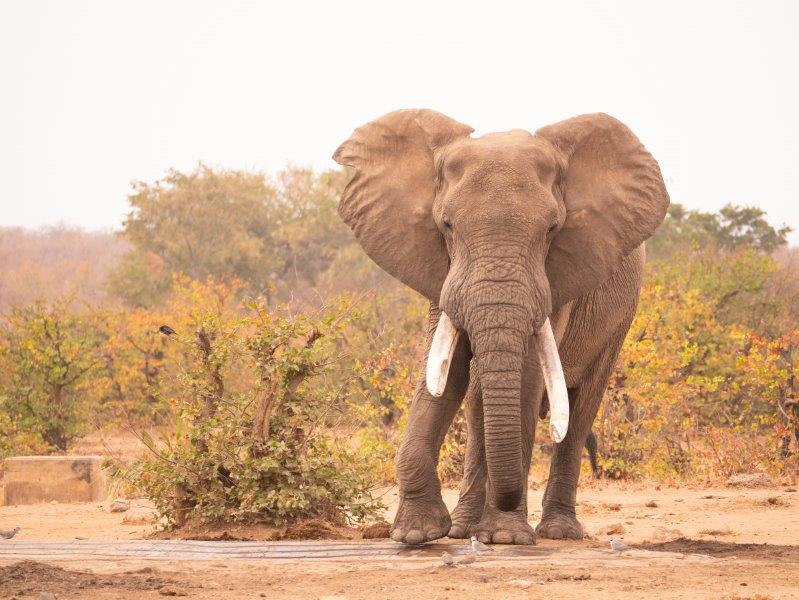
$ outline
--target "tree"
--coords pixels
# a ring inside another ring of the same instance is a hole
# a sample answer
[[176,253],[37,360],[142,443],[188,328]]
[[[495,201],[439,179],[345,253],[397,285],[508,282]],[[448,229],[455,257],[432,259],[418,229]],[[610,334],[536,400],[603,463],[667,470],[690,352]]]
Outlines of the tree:
[[791,228],[787,226],[776,228],[769,224],[762,209],[755,207],[743,207],[727,204],[717,213],[711,213],[686,209],[682,204],[672,203],[669,208],[665,220],[647,245],[649,256],[658,259],[664,259],[689,249],[697,247],[702,248],[715,247],[723,251],[749,248],[764,252],[770,252],[787,243],[787,235],[791,232]]
[[194,172],[188,174],[173,170],[163,179],[152,184],[137,182],[129,200],[132,209],[125,220],[123,235],[133,248],[109,279],[116,294],[134,306],[154,306],[169,292],[173,276],[187,276],[194,280],[241,281],[249,295],[271,298],[277,292],[282,300],[316,285],[319,275],[329,267],[340,250],[353,242],[350,233],[336,214],[338,198],[348,176],[342,171],[331,171],[317,175],[310,169],[291,167],[280,172],[273,181],[261,174],[227,170],[214,170],[201,164]]
[[84,387],[90,383],[100,364],[98,349],[101,342],[100,333],[95,323],[87,316],[71,312],[68,300],[60,300],[50,305],[39,302],[24,308],[16,308],[5,320],[5,326],[0,331],[0,400],[2,411],[16,428],[29,432],[39,439],[47,450],[65,452],[71,441],[88,428],[88,395],[83,393]]
[[202,164],[194,172],[186,174],[172,169],[164,179],[151,184],[136,182],[129,200],[132,209],[125,220],[123,235],[135,247],[113,279],[112,284],[119,295],[135,304],[150,302],[169,288],[173,274],[182,274],[201,281],[209,277],[224,280],[236,277],[252,283],[255,292],[263,291],[275,267],[274,244],[270,238],[279,218],[277,191],[262,175],[237,171],[216,171]]

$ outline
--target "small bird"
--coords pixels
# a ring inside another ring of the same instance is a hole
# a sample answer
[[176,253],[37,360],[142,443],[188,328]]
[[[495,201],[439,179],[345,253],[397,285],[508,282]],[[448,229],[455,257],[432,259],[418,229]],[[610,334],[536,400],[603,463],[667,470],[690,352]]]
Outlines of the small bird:
[[14,537],[21,529],[20,527],[14,527],[13,529],[9,530],[0,530],[0,537],[4,538],[5,539],[10,539]]
[[488,552],[493,552],[494,550],[477,539],[476,536],[471,536],[470,540],[471,544],[471,549],[473,553],[478,554],[482,554]]
[[629,546],[616,538],[610,536],[609,541],[610,547],[613,552],[620,554],[625,551],[629,549]]
[[176,334],[176,332],[174,329],[167,325],[163,325],[159,327],[159,332],[167,336]]
[[442,560],[442,563],[446,566],[453,566],[454,564],[454,560],[453,556],[449,553],[447,552],[443,552],[441,556]]

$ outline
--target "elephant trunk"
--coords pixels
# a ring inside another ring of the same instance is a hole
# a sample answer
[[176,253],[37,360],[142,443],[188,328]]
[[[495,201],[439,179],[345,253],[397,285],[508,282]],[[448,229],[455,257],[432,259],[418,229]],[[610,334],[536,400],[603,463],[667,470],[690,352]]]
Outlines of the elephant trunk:
[[464,329],[469,335],[482,395],[484,418],[484,442],[488,473],[496,507],[504,511],[516,510],[523,496],[522,436],[521,409],[520,402],[523,360],[526,352],[536,349],[526,347],[531,334],[549,312],[549,298],[547,287],[535,285],[536,280],[527,266],[510,256],[497,257],[493,251],[482,257],[482,252],[473,252],[472,256],[477,258],[470,265],[471,275],[463,289],[469,291],[461,299],[459,307]]
[[520,395],[521,387],[521,373],[525,340],[521,331],[514,327],[505,326],[498,328],[473,328],[469,331],[481,387],[484,416],[484,441],[488,473],[494,496],[494,503],[500,510],[509,511],[517,508],[523,496],[523,482]]

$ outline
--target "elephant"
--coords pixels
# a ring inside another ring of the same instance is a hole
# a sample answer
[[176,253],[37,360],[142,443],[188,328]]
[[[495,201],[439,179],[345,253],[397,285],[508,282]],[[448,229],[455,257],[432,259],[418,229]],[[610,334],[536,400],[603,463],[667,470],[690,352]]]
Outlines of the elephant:
[[[341,196],[338,211],[366,253],[379,267],[429,300],[427,372],[418,381],[409,412],[407,430],[396,456],[399,503],[390,538],[406,544],[420,544],[443,537],[466,538],[473,536],[485,543],[534,544],[537,537],[579,539],[584,535],[574,507],[582,452],[637,305],[645,254],[644,244],[664,218],[670,200],[657,162],[627,126],[603,112],[578,116],[530,132],[520,129],[472,137],[473,128],[430,109],[407,109],[389,113],[356,129],[334,152],[334,161],[355,171]],[[465,401],[467,447],[458,503],[451,515],[443,501],[436,467],[442,442],[456,412]],[[537,421],[545,396],[550,404],[550,432],[555,442],[540,520],[534,530],[528,523],[527,482]]]

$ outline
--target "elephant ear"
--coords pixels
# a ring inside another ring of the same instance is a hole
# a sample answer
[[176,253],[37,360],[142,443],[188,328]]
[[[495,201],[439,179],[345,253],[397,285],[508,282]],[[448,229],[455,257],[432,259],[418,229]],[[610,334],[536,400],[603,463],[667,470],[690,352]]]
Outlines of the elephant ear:
[[565,223],[552,242],[546,262],[546,269],[552,293],[553,307],[561,306],[595,288],[612,275],[628,254],[650,237],[664,218],[669,202],[669,198],[658,164],[633,133],[621,122],[605,114],[598,113],[580,116],[542,128],[535,133],[546,139],[559,150],[564,160],[560,182],[567,213]]
[[340,164],[355,167],[355,175],[344,190],[339,206],[339,214],[352,230],[368,256],[387,272],[434,302],[438,302],[441,288],[448,271],[448,257],[443,237],[437,228],[432,215],[432,206],[436,191],[434,151],[472,132],[472,128],[431,110],[412,109],[392,112],[357,129],[334,153],[333,159]]

